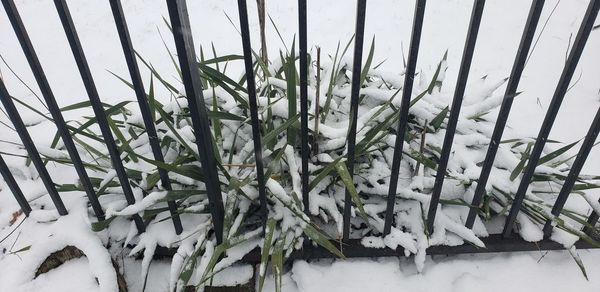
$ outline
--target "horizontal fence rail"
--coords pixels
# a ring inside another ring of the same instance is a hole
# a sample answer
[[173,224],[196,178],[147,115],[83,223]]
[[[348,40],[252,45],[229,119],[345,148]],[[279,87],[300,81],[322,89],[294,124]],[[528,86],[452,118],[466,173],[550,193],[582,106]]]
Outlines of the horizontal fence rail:
[[[224,243],[225,208],[223,201],[223,182],[230,179],[229,174],[217,162],[209,115],[204,98],[201,78],[185,0],[167,0],[167,6],[180,70],[193,128],[196,150],[194,157],[201,164],[215,237],[218,244]],[[525,241],[512,232],[545,145],[593,26],[600,7],[600,0],[591,0],[582,21],[519,184],[515,197],[511,204],[502,233],[482,238],[485,248],[467,244],[459,246],[433,246],[426,249],[429,254],[446,254],[564,249],[562,245],[550,240],[555,220],[548,218],[543,227],[544,239],[535,243]],[[545,0],[532,0],[498,115],[465,222],[467,228],[472,229],[486,192],[486,187],[527,59],[544,5]],[[72,137],[78,130],[65,121],[38,57],[13,0],[1,0],[8,17],[46,103],[93,211],[99,221],[105,220],[105,214]],[[424,227],[429,234],[433,232],[454,139],[485,5],[485,0],[475,0],[473,5],[443,142],[427,211]],[[405,70],[393,151],[389,188],[386,195],[382,234],[389,235],[394,225],[394,209],[397,204],[399,174],[405,140],[409,132],[409,114],[427,0],[416,0],[407,62]],[[136,204],[131,184],[92,75],[69,10],[65,0],[54,0],[56,8],[85,89],[102,135],[101,141],[107,148],[110,160],[128,205]],[[269,77],[254,73],[256,55],[252,48],[246,0],[237,0],[248,103],[253,144],[260,222],[265,230],[269,209],[265,170],[263,148],[262,116],[259,109],[256,78]],[[301,160],[300,173],[302,192],[301,204],[306,215],[310,217],[309,180],[309,163],[318,150],[309,146],[310,138],[317,139],[317,122],[313,133],[309,128],[310,111],[309,78],[312,66],[308,55],[307,0],[298,0],[299,49],[300,151]],[[113,17],[154,160],[160,163],[165,163],[151,102],[145,90],[126,19],[120,0],[109,0]],[[351,177],[355,175],[358,111],[361,99],[363,50],[366,20],[367,0],[357,0],[350,95],[350,120],[346,140],[345,164]],[[0,79],[0,100],[58,213],[66,216],[67,209],[2,79]],[[364,247],[351,231],[352,195],[346,185],[342,210],[342,240],[328,242],[342,249],[346,257],[404,256],[404,249]],[[600,112],[599,108],[551,210],[551,215],[558,219],[600,132]],[[2,155],[0,155],[0,174],[26,216],[33,210]],[[302,249],[291,253],[293,259],[327,258],[335,256],[325,248],[305,244]],[[184,232],[176,201],[167,201],[168,209],[176,234]],[[168,170],[157,166],[162,189],[169,191],[173,189]],[[600,215],[593,211],[586,222],[584,232],[592,234]],[[246,262],[261,263],[261,251],[258,247],[243,258]],[[139,233],[144,233],[147,224],[138,213],[131,217]],[[582,248],[596,247],[588,242],[578,241],[575,246]],[[159,248],[156,254],[173,255],[174,251]]]

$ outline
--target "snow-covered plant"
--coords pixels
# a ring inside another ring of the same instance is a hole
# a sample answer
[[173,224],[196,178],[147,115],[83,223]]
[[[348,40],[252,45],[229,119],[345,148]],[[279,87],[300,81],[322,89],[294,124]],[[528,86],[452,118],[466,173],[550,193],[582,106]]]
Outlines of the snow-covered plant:
[[[504,140],[500,146],[483,205],[477,207],[479,215],[473,229],[465,228],[464,224],[493,128],[497,109],[504,95],[496,90],[506,81],[481,78],[470,84],[462,108],[433,234],[426,234],[424,226],[451,101],[452,89],[443,87],[447,64],[445,55],[436,67],[418,72],[413,92],[391,234],[382,238],[383,224],[404,75],[403,71],[387,72],[372,64],[374,56],[374,42],[371,47],[362,72],[351,72],[352,59],[347,56],[349,44],[316,66],[314,53],[310,57],[308,102],[311,151],[309,164],[310,198],[309,216],[303,208],[300,175],[298,73],[294,45],[267,64],[257,58],[255,65],[269,213],[265,231],[260,220],[254,153],[245,79],[232,77],[226,71],[229,64],[240,61],[241,56],[229,55],[205,59],[202,53],[198,63],[215,146],[225,212],[223,243],[217,245],[211,220],[202,169],[194,143],[193,129],[182,85],[169,83],[144,60],[140,59],[152,73],[148,95],[165,159],[164,163],[154,161],[141,117],[129,101],[106,106],[106,113],[121,150],[127,172],[138,199],[136,204],[127,206],[92,116],[81,122],[70,122],[78,129],[72,134],[86,160],[108,220],[93,224],[96,230],[108,229],[114,242],[136,245],[132,253],[144,250],[143,273],[146,269],[157,245],[177,249],[171,268],[171,290],[178,290],[187,285],[203,286],[218,272],[237,262],[256,246],[262,249],[259,283],[261,288],[268,262],[274,274],[280,277],[285,259],[308,240],[343,258],[343,251],[328,240],[341,237],[344,194],[348,188],[353,198],[351,238],[362,238],[363,245],[374,247],[404,248],[406,255],[414,254],[418,270],[423,268],[427,247],[437,245],[459,245],[467,242],[485,248],[479,237],[487,237],[491,218],[506,215],[535,138],[526,137]],[[579,231],[585,224],[587,208],[574,210],[565,208],[557,219],[551,215],[550,210],[573,159],[565,154],[576,142],[546,153],[541,160],[518,218],[518,231],[525,240],[538,241],[543,238],[541,227],[548,218],[556,223],[553,238],[569,247],[579,238],[598,245],[594,239]],[[349,123],[351,74],[361,74],[362,83],[357,123],[356,167],[353,175],[345,167]],[[181,235],[175,235],[166,203],[169,199],[175,201],[185,229]],[[574,191],[592,202],[582,191],[598,187],[599,176],[581,175]],[[137,213],[149,223],[146,233],[136,236],[134,226],[127,217]],[[167,169],[174,189],[166,192],[160,185],[158,168]],[[54,153],[46,159],[69,164],[68,156]],[[154,96],[157,83],[167,89],[172,96]],[[89,103],[84,102],[62,109],[66,111],[87,107]],[[60,185],[60,191],[78,190],[80,185]]]

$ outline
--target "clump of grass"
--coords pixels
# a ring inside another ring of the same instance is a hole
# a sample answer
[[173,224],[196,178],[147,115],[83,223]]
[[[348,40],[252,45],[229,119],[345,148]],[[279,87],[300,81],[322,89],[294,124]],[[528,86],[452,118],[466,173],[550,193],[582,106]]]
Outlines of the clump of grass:
[[[173,245],[179,246],[177,259],[173,260],[172,273],[178,277],[172,280],[178,287],[208,284],[214,274],[237,262],[242,256],[257,246],[262,248],[259,285],[262,289],[267,263],[271,263],[274,275],[281,277],[285,260],[293,250],[301,248],[307,239],[343,258],[343,253],[328,240],[340,237],[345,188],[351,192],[353,201],[351,238],[364,238],[363,243],[395,248],[401,246],[415,257],[418,269],[422,269],[426,248],[433,245],[470,243],[483,246],[477,236],[487,236],[484,222],[508,212],[514,196],[513,191],[526,163],[533,141],[530,137],[503,141],[484,202],[481,206],[469,206],[494,122],[494,110],[501,102],[503,96],[495,92],[505,80],[491,82],[482,77],[477,83],[480,94],[469,95],[460,120],[433,234],[425,234],[424,221],[440,153],[451,96],[442,90],[446,68],[446,54],[432,70],[419,72],[411,104],[408,129],[405,140],[392,233],[387,237],[382,237],[384,214],[403,79],[414,77],[383,71],[373,64],[375,44],[373,40],[362,72],[351,72],[351,61],[347,55],[351,40],[342,50],[338,49],[328,60],[319,59],[320,66],[311,63],[309,82],[310,132],[313,150],[310,162],[310,208],[307,216],[301,202],[298,101],[298,64],[294,44],[270,63],[256,56],[255,66],[264,158],[267,181],[269,218],[264,234],[258,212],[258,197],[250,121],[245,80],[232,78],[226,71],[230,64],[242,60],[238,55],[219,56],[213,46],[210,59],[202,51],[198,65],[209,115],[225,206],[224,241],[217,246],[212,228],[202,169],[194,143],[194,129],[180,84],[170,83],[140,56],[141,61],[152,73],[148,90],[148,97],[166,162],[153,161],[144,125],[127,101],[105,107],[109,122],[119,145],[131,185],[142,196],[133,207],[118,203],[120,190],[100,135],[95,128],[95,116],[70,122],[74,141],[79,145],[97,192],[104,200],[108,220],[93,224],[96,230],[109,228],[114,219],[141,213],[144,219],[156,223],[170,219],[166,201],[175,201],[181,218],[196,218],[195,230],[186,230]],[[550,215],[550,209],[565,178],[572,158],[564,155],[576,142],[546,153],[541,160],[518,220],[522,230],[539,229],[548,220],[553,220],[558,229],[597,245],[597,241],[580,231],[581,226],[590,227],[581,211],[565,209],[558,218]],[[349,115],[350,80],[352,74],[361,74],[362,86],[359,110],[355,173],[350,174],[345,166]],[[574,191],[584,196],[586,189],[597,188],[600,177],[581,175]],[[476,207],[480,216],[473,231],[464,227],[463,222],[469,207]],[[171,191],[164,191],[159,183],[158,168],[168,170],[173,186]],[[170,100],[155,96],[155,86],[163,86],[171,95]],[[90,107],[87,101],[62,108],[67,111]],[[81,190],[81,185],[60,185],[59,191]],[[71,163],[67,159],[47,155],[47,160],[59,163]],[[536,234],[521,232],[526,239],[536,240]],[[323,96],[318,99],[315,94],[317,83]],[[58,147],[58,133],[51,146]]]

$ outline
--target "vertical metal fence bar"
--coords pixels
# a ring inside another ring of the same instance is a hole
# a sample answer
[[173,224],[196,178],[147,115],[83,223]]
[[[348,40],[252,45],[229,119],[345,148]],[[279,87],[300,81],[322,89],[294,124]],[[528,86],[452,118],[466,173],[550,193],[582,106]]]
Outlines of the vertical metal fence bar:
[[[304,207],[304,211],[307,215],[309,212],[309,174],[308,165],[310,150],[309,151],[308,130],[308,91],[308,80],[307,82],[308,74],[307,41],[307,9],[306,0],[298,0],[299,39],[299,51],[300,73],[300,97],[301,141],[301,163],[302,173],[301,178],[303,203]],[[314,105],[318,107],[320,105]]]
[[[599,214],[594,211],[592,211],[587,221],[588,224],[594,227],[600,217]],[[587,226],[582,230],[587,234],[589,235],[593,235],[591,234],[596,230]],[[600,200],[599,201],[600,203]]]
[[25,215],[28,217],[31,211],[31,208],[28,202],[14,178],[8,166],[0,154],[0,173],[4,179],[9,188]]
[[0,100],[4,106],[7,114],[8,115],[25,147],[29,156],[37,171],[57,210],[60,215],[66,215],[68,213],[52,180],[46,168],[32,139],[28,132],[24,123],[17,110],[13,101],[6,88],[2,79],[0,79]]
[[[130,206],[135,203],[135,198],[132,191],[125,169],[121,160],[119,151],[108,124],[108,120],[99,97],[91,72],[84,53],[73,22],[66,1],[62,0],[54,0],[63,27],[69,43],[93,110],[109,153],[110,158],[124,193],[127,202]],[[139,233],[145,232],[145,225],[141,217],[137,214],[132,216]]]
[[442,148],[441,155],[439,162],[427,217],[427,228],[429,233],[432,234],[437,209],[446,172],[449,158],[463,98],[468,77],[475,46],[483,11],[485,0],[476,0],[474,3],[461,63],[459,71],[457,84],[455,90],[445,135]]
[[[348,133],[347,144],[348,149],[346,162],[348,170],[352,177],[354,174],[354,170],[356,135],[360,87],[362,64],[361,65],[362,59],[364,35],[366,8],[366,0],[357,0],[357,10],[355,34],[354,58],[353,62],[350,109],[350,121]],[[343,240],[348,240],[350,232],[351,196],[348,190],[346,189],[343,214]]]
[[238,0],[238,6],[243,49],[244,56],[244,60],[250,109],[252,128],[256,169],[261,212],[261,217],[264,229],[266,227],[266,223],[268,216],[266,191],[265,186],[265,179],[263,167],[262,146],[261,139],[260,124],[256,94],[255,76],[254,76],[251,45],[246,0]]
[[193,124],[197,147],[206,179],[205,183],[215,230],[215,234],[218,244],[222,243],[223,232],[224,210],[213,145],[208,116],[204,101],[201,82],[196,62],[196,58],[186,4],[185,0],[166,0],[167,4],[172,28],[180,65],[185,89]]
[[[126,21],[120,0],[109,0],[110,4],[124,54],[141,113],[151,149],[155,160],[164,163],[164,159],[160,145],[160,141],[158,137],[149,104],[139,70]],[[180,234],[183,230],[180,217],[177,211],[177,204],[172,200],[167,202],[176,234]],[[171,182],[168,176],[168,172],[164,169],[159,167],[158,172],[164,189],[172,191]]]
[[526,168],[514,199],[502,233],[504,237],[509,237],[512,233],[514,222],[520,209],[526,194],[526,192],[533,176],[540,157],[562,102],[567,91],[571,80],[592,28],[600,5],[600,0],[591,0],[587,9],[581,25],[576,37],[564,68],[561,75],[541,128],[532,151]]
[[[580,173],[600,131],[600,108],[599,108],[590,127],[588,132],[576,157],[575,161],[574,161],[556,200],[553,206],[551,213],[555,216],[559,216],[567,200]],[[553,228],[552,224],[552,220],[547,220],[543,230],[545,237],[550,237]]]
[[61,138],[70,156],[83,188],[86,194],[94,212],[100,221],[104,219],[104,213],[101,207],[89,177],[85,169],[84,165],[70,134],[68,127],[62,115],[60,110],[37,55],[13,0],[2,0],[6,12],[28,62],[30,66],[42,95],[46,103],[59,132]]
[[424,15],[426,4],[426,0],[417,0],[415,7],[410,46],[408,54],[408,62],[405,69],[403,90],[400,108],[400,113],[396,136],[391,173],[389,190],[388,194],[383,234],[384,236],[390,233],[393,218],[393,214],[396,197],[399,171],[402,155],[405,134],[407,128],[409,111],[415,72],[418,55]]
[[472,228],[476,217],[476,212],[478,207],[481,203],[486,190],[485,189],[495,158],[511,108],[521,77],[529,51],[544,4],[546,0],[534,0],[531,6],[514,63],[511,72],[495,126],[478,181],[472,202],[465,225],[468,228]]

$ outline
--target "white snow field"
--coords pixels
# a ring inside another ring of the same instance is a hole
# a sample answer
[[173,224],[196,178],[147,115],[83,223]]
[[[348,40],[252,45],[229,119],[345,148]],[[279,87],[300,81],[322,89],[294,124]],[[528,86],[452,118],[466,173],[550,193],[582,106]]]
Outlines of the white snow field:
[[[282,291],[600,291],[600,250],[578,250],[590,280],[584,277],[567,251],[531,252],[427,257],[424,270],[419,273],[413,261],[405,258],[297,261],[284,277]],[[18,206],[4,181],[0,179],[0,251],[0,291],[117,291],[109,253],[102,245],[107,239],[106,231],[96,234],[91,231],[83,193],[78,196],[62,196],[71,213],[48,227],[38,223],[58,219],[50,210],[36,210],[19,228],[10,222]],[[523,93],[516,98],[508,123],[514,130],[506,134],[536,137],[568,53],[589,0],[548,0],[535,36],[541,35],[525,69],[519,88]],[[102,100],[109,103],[135,99],[133,92],[110,73],[129,76],[107,0],[71,1],[70,9]],[[17,0],[16,3],[60,106],[88,100],[53,3],[49,0]],[[531,2],[522,0],[489,0],[486,4],[469,80],[474,81],[486,75],[492,80],[508,77]],[[443,87],[445,91],[453,91],[473,1],[461,0],[432,0],[427,3],[418,67],[426,71],[437,65],[447,49],[448,53],[448,69]],[[573,142],[583,138],[600,104],[600,29],[595,29],[591,35],[550,136],[554,140]],[[365,45],[367,50],[372,37],[376,38],[375,64],[386,59],[381,70],[402,71],[402,50],[406,53],[411,31],[414,1],[368,0]],[[163,44],[163,40],[171,51],[175,51],[172,38],[163,20],[168,17],[165,1],[151,0],[123,0],[123,4],[134,47],[158,72],[174,81],[177,74]],[[195,44],[208,49],[213,42],[218,54],[242,54],[240,37],[226,15],[238,26],[237,5],[235,0],[189,0],[188,5]],[[344,45],[353,34],[356,4],[350,0],[308,1],[308,47],[321,46],[323,54],[334,54],[339,41]],[[2,12],[0,16],[0,54],[6,62],[0,63],[0,75],[12,95],[39,109],[44,107],[7,67],[38,93],[35,81],[6,15]],[[291,44],[298,27],[296,1],[267,0],[267,9],[287,45]],[[37,176],[33,166],[25,166],[22,158],[3,155],[28,199],[49,201]],[[71,261],[32,280],[36,267],[48,253],[67,244],[78,245],[89,257]],[[152,261],[145,291],[169,291],[170,261]],[[131,291],[143,291],[142,263],[123,254],[119,259]],[[47,122],[28,128],[41,152],[48,149],[55,132]],[[240,266],[218,276],[216,282],[230,285],[249,280],[251,271],[248,266]],[[17,134],[0,124],[0,152],[25,153],[10,142],[19,142]],[[49,163],[50,174],[57,183],[71,183],[78,177],[71,167]],[[268,22],[267,31],[269,54],[274,57],[283,46],[273,26]],[[253,47],[259,48],[258,28],[255,1],[248,1]],[[594,149],[581,173],[600,174],[600,152]],[[26,123],[39,123],[40,117],[20,105],[19,110]],[[66,119],[78,119],[91,112],[72,111],[65,114]],[[168,100],[165,90],[157,87],[156,98]],[[268,278],[264,291],[274,291],[273,278]],[[566,206],[586,203],[579,197],[574,197]],[[196,222],[184,219],[184,227],[191,229]],[[174,235],[172,228],[164,228],[166,238]],[[0,122],[11,124],[6,115],[0,114]],[[149,71],[143,70],[143,81],[150,81]],[[229,71],[242,74],[242,67],[234,67]],[[600,195],[593,191],[588,194],[597,199]],[[124,225],[110,228],[130,228]],[[14,252],[29,246],[29,250]],[[569,151],[576,154],[577,146]]]

